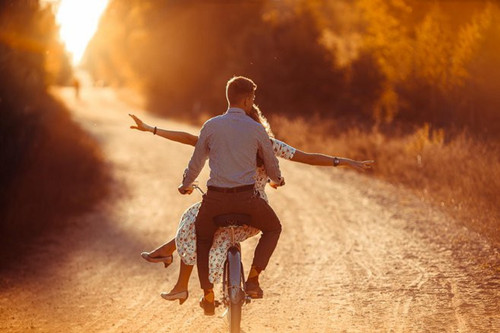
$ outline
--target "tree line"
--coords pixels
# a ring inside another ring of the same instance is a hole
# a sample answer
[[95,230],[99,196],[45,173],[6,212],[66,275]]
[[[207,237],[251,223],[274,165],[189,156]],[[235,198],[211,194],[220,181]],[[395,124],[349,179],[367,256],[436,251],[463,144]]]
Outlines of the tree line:
[[499,98],[495,91],[500,82],[500,9],[495,1],[454,1],[438,2],[411,0],[374,0],[338,1],[322,0],[196,1],[112,0],[86,55],[86,65],[96,77],[112,84],[133,86],[145,94],[149,103],[148,108],[160,114],[195,119],[200,115],[218,114],[225,109],[224,84],[232,75],[245,75],[254,79],[259,86],[257,102],[266,113],[308,118],[312,113],[323,118],[343,119],[360,124],[393,127],[395,123],[412,126],[427,123],[436,128],[465,129],[477,136],[486,137],[497,136],[500,131]]
[[72,122],[68,111],[48,93],[48,87],[53,84],[68,84],[72,76],[70,62],[58,37],[58,29],[51,8],[42,6],[35,0],[19,1],[0,1],[0,113],[2,117],[0,124],[0,247],[3,253],[16,253],[16,257],[28,248],[25,242],[18,242],[19,237],[27,239],[45,231],[53,230],[55,225],[59,229],[67,223],[67,217],[84,211],[97,202],[106,192],[106,175],[99,149],[92,139]]

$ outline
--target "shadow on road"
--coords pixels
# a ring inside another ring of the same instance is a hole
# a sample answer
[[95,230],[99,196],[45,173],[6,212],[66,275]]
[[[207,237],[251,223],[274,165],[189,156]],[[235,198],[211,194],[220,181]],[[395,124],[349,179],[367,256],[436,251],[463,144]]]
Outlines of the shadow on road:
[[[112,262],[129,261],[133,258],[138,258],[138,249],[144,248],[144,244],[130,232],[120,227],[119,217],[113,216],[114,205],[119,204],[121,199],[128,196],[128,191],[124,184],[120,184],[114,180],[110,180],[113,194],[106,197],[92,209],[77,216],[68,217],[64,223],[50,224],[40,234],[34,235],[27,233],[14,236],[7,240],[1,245],[0,266],[0,284],[2,289],[37,280],[57,274],[66,274],[62,271],[67,267],[68,273],[92,267],[95,262]],[[50,288],[50,284],[43,287]],[[53,283],[59,283],[55,279]]]

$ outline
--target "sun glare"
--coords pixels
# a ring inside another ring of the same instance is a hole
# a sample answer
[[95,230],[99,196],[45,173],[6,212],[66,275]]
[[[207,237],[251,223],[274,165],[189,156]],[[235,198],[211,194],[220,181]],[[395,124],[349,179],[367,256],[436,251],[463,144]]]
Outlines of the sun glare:
[[60,36],[67,50],[72,55],[72,64],[78,65],[81,61],[88,43],[94,34],[98,26],[99,20],[108,3],[108,0],[60,0],[56,8],[56,18],[57,22],[60,26]]

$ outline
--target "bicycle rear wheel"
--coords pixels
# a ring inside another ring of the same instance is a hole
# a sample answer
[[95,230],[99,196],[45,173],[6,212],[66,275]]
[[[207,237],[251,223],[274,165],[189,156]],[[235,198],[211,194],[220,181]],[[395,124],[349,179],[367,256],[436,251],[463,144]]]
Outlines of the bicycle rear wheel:
[[227,292],[229,297],[228,308],[228,319],[231,333],[240,333],[241,318],[242,312],[242,306],[245,299],[245,294],[243,290],[243,269],[241,261],[241,253],[236,247],[228,249],[227,263],[226,267],[227,271]]
[[228,316],[230,328],[230,333],[240,333],[241,325],[241,319],[242,305],[240,304],[235,304],[231,303],[229,306],[228,312]]

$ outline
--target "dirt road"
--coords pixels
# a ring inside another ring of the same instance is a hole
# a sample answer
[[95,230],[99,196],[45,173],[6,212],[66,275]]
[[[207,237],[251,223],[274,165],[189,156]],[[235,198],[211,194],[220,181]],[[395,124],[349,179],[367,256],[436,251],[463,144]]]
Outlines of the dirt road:
[[[283,223],[283,233],[270,265],[263,275],[262,284],[267,296],[244,308],[242,325],[244,332],[500,332],[500,276],[498,252],[478,236],[460,227],[436,207],[432,207],[405,190],[347,170],[313,167],[282,160],[281,166],[288,184],[278,191],[268,190],[271,203]],[[198,133],[196,128],[151,116],[123,102],[109,89],[83,88],[81,101],[76,101],[72,90],[58,91],[70,108],[75,120],[100,141],[115,180],[112,197],[100,207],[75,221],[75,228],[41,240],[31,255],[0,276],[0,332],[226,332],[226,321],[218,317],[204,317],[198,303],[200,292],[195,271],[191,280],[190,298],[182,306],[162,299],[159,292],[170,290],[176,278],[178,259],[166,270],[159,264],[148,264],[139,257],[140,251],[151,249],[175,234],[178,220],[185,208],[199,199],[199,195],[180,196],[176,189],[193,148],[164,140],[151,134],[130,130],[131,121],[127,114],[134,113],[153,124]],[[248,268],[256,239],[244,243],[245,264]],[[205,171],[199,180],[202,185],[208,176]]]

